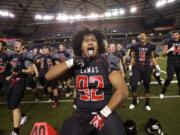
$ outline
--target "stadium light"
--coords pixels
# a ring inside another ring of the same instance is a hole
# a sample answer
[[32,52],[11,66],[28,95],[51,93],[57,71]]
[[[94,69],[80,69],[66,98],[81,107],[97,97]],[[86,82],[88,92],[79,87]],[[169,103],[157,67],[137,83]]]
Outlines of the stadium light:
[[167,3],[171,3],[176,1],[175,0],[167,0]]
[[64,21],[65,22],[69,20],[69,16],[65,14],[58,14],[58,17],[57,15],[56,20],[60,21]]
[[48,21],[53,20],[55,16],[53,15],[43,15],[37,14],[37,16],[36,14],[34,18],[37,20],[43,20]]
[[8,11],[2,10],[0,10],[0,16],[5,17],[14,18],[16,16],[14,14]]
[[156,3],[156,7],[158,8],[166,5],[167,4],[175,2],[175,0],[158,0]]
[[53,20],[54,18],[54,16],[52,15],[44,15],[42,19],[45,20],[49,21],[47,20]]
[[112,12],[112,16],[118,16],[118,14],[119,14],[117,9],[113,9]]
[[74,18],[77,20],[83,19],[85,17],[80,14],[76,14],[78,15],[74,15]]
[[166,3],[167,5],[167,1],[165,0],[160,0],[156,2],[156,7],[161,7],[165,5]]
[[69,17],[70,20],[75,20],[75,17],[71,15]]
[[119,11],[120,15],[124,15],[125,14],[125,10],[123,9],[119,9]]
[[112,15],[112,13],[110,12],[105,12],[104,15],[106,17],[111,17]]
[[137,7],[133,6],[130,8],[130,13],[135,13],[137,11]]
[[42,15],[37,14],[36,16],[35,14],[35,19],[37,20],[41,20],[42,19]]
[[99,15],[94,13],[92,13],[88,15],[85,17],[88,19],[95,19],[99,17]]

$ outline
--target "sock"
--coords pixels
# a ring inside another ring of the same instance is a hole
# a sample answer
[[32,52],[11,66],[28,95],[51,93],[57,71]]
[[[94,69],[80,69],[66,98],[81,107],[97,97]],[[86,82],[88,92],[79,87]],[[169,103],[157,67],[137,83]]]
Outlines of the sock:
[[35,92],[34,95],[35,99],[39,99],[39,96],[37,92]]
[[58,100],[58,96],[54,96],[54,100],[57,104]]
[[19,135],[19,132],[20,128],[18,127],[19,128],[14,128],[14,132]]
[[150,102],[148,97],[147,99],[146,97],[145,106],[147,105],[151,105],[150,104],[149,102]]
[[135,106],[137,103],[137,97],[133,96],[133,101],[132,102]]
[[25,113],[22,113],[21,116],[22,117],[26,116]]
[[53,97],[54,97],[52,92],[50,92],[49,95],[50,95],[50,99],[54,100],[53,99]]
[[160,76],[155,76],[155,77],[158,82],[161,87],[162,85],[161,81]]
[[167,86],[163,86],[163,88],[161,92],[163,94],[167,93],[166,92]]
[[47,95],[48,95],[48,91],[47,88],[44,88],[44,94]]
[[70,87],[68,86],[67,85],[66,92],[66,93],[70,93],[71,91]]

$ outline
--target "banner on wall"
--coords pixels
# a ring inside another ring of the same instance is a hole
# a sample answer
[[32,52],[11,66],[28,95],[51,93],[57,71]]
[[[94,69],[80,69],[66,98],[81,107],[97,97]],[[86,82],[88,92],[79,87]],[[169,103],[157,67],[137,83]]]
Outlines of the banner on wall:
[[0,40],[5,41],[7,44],[8,45],[12,46],[12,44],[13,46],[16,41],[16,39],[6,38],[0,38]]

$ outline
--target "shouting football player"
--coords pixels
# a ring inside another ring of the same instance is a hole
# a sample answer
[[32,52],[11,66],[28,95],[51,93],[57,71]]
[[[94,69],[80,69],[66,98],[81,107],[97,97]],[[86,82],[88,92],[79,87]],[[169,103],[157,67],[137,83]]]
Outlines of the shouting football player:
[[134,109],[138,102],[137,95],[138,97],[137,89],[138,81],[143,81],[143,83],[145,91],[145,109],[149,111],[151,110],[150,104],[149,101],[150,94],[149,93],[149,88],[151,73],[150,60],[152,60],[152,61],[156,67],[156,68],[160,73],[160,69],[159,64],[158,66],[155,58],[154,55],[155,46],[149,43],[148,37],[147,37],[145,33],[141,33],[139,36],[140,43],[132,47],[131,54],[131,61],[129,66],[129,70],[132,71],[131,83],[130,83],[132,91],[132,95],[133,99],[132,98],[132,103],[129,107],[129,109]]
[[[66,72],[71,71],[74,73],[75,79],[75,86],[77,90],[77,96],[76,102],[77,108],[70,119],[66,120],[63,125],[61,129],[61,135],[93,135],[97,134],[104,135],[125,135],[124,127],[121,120],[115,111],[116,107],[125,100],[128,95],[128,91],[127,87],[119,70],[118,64],[119,60],[115,57],[111,55],[103,55],[105,52],[105,48],[103,39],[105,38],[101,32],[94,30],[85,29],[80,31],[74,36],[72,45],[74,50],[75,56],[74,58],[66,61],[65,62],[55,66],[45,75],[48,80],[52,80],[61,76]],[[114,88],[115,92],[112,92],[112,88]]]
[[179,90],[179,96],[180,94],[180,37],[179,32],[175,31],[173,33],[172,31],[172,36],[170,40],[168,42],[164,43],[163,50],[163,55],[166,56],[167,56],[167,78],[165,82],[161,92],[160,94],[160,98],[163,99],[166,92],[167,88],[172,80],[173,78],[174,73],[176,73],[178,82]]

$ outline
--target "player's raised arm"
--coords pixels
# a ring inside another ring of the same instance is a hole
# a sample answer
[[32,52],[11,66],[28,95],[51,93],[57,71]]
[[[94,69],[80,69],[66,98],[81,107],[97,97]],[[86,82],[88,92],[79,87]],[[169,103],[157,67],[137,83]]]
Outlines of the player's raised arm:
[[[52,80],[57,78],[61,76],[70,68],[70,66],[71,62],[73,67],[73,59],[70,60],[62,63],[61,63],[57,65],[56,65],[49,70],[46,74],[46,79],[48,80]],[[69,68],[68,66],[67,62],[68,64],[69,62]]]
[[73,66],[82,67],[85,65],[85,61],[86,61],[84,58],[80,57],[75,57],[73,58],[68,60],[64,62],[57,65],[56,65],[49,70],[46,75],[46,79],[49,80],[53,80],[61,76],[67,71],[73,67]]

